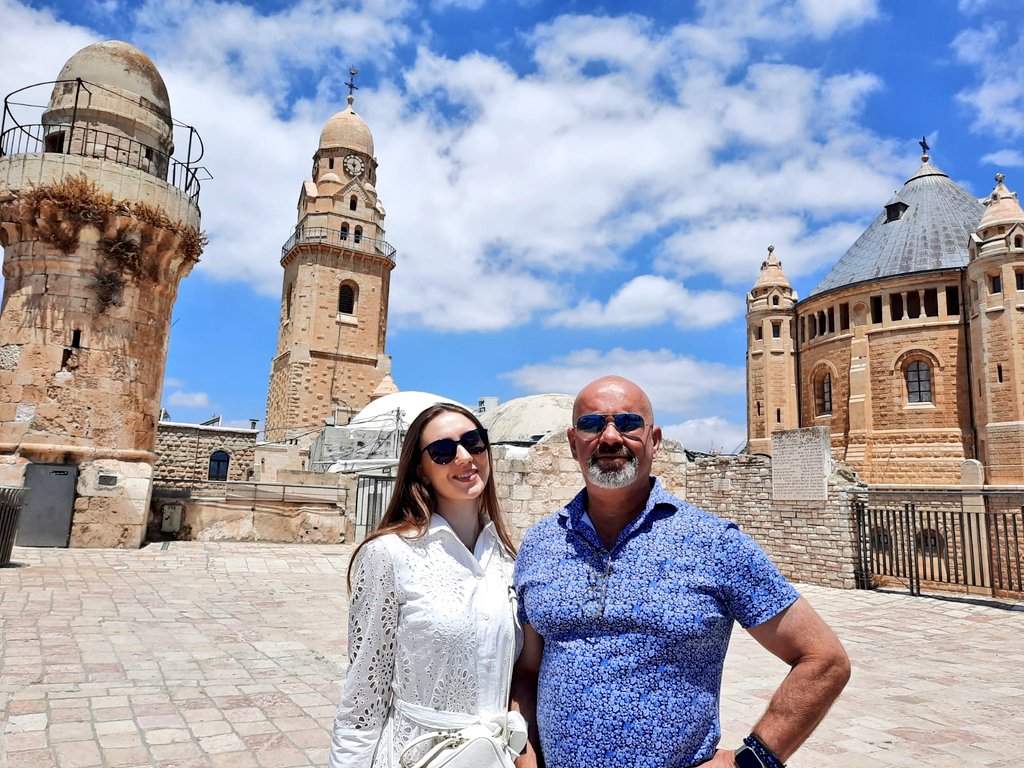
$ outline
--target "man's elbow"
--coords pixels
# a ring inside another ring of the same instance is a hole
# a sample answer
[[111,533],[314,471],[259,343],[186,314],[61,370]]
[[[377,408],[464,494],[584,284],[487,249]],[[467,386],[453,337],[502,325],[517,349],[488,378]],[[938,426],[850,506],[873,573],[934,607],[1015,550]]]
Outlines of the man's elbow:
[[825,677],[828,681],[828,686],[833,694],[833,698],[837,697],[849,682],[852,671],[852,666],[848,655],[842,645],[837,642],[835,647],[830,655],[825,672]]

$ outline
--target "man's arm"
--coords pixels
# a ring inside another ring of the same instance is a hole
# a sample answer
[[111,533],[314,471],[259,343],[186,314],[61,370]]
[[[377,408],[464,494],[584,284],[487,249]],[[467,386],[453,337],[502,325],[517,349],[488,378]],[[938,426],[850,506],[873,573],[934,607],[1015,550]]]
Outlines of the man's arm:
[[521,653],[514,669],[511,696],[511,706],[522,714],[529,726],[529,740],[523,753],[515,762],[516,768],[543,768],[544,764],[540,749],[540,743],[536,720],[536,709],[537,687],[544,642],[542,638],[529,624],[525,624],[523,646]]
[[[748,630],[751,636],[765,648],[791,666],[790,671],[774,694],[766,711],[752,729],[753,733],[784,763],[812,733],[849,680],[851,662],[838,638],[804,598],[800,599],[771,619]],[[732,750],[720,750],[708,766],[734,766]]]

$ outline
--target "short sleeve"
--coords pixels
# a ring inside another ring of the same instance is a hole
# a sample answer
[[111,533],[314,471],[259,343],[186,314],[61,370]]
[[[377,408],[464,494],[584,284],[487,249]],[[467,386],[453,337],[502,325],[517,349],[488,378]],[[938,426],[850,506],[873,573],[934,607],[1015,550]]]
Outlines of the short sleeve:
[[371,764],[390,706],[399,613],[394,564],[386,543],[376,538],[361,549],[354,569],[349,617],[349,669],[343,685],[334,725],[329,766],[333,768],[363,768]]
[[789,606],[799,598],[799,594],[752,538],[738,529],[734,523],[728,523],[722,532],[716,552],[720,594],[731,616],[746,629],[768,621]]

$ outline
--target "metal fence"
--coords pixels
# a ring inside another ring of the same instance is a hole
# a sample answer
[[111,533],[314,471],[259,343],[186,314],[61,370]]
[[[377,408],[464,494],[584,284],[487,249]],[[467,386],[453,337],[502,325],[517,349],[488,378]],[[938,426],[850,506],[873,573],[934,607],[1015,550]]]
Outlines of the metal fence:
[[865,588],[886,585],[904,585],[914,596],[926,591],[951,591],[1024,598],[1024,504],[1021,495],[971,494],[958,497],[952,494],[945,498],[925,498],[917,501],[887,502],[883,499],[861,499],[854,503],[858,548],[858,587]]
[[374,255],[395,263],[396,249],[384,239],[366,237],[360,232],[351,232],[345,229],[310,226],[297,226],[290,237],[282,247],[282,258],[290,252],[298,244],[324,244],[341,247]]
[[377,527],[384,514],[390,501],[394,486],[395,478],[383,476],[359,476],[357,480],[355,514],[355,541],[359,542],[365,539],[366,535]]

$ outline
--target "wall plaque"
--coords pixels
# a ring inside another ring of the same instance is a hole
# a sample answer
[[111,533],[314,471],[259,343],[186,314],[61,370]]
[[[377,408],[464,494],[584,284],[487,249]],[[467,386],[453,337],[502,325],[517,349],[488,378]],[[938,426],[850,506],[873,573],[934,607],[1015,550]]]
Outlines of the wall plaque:
[[813,427],[793,430],[776,431],[771,434],[772,448],[772,497],[776,500],[796,500],[823,501],[827,499],[828,483],[831,462],[830,445],[830,433],[828,427]]

